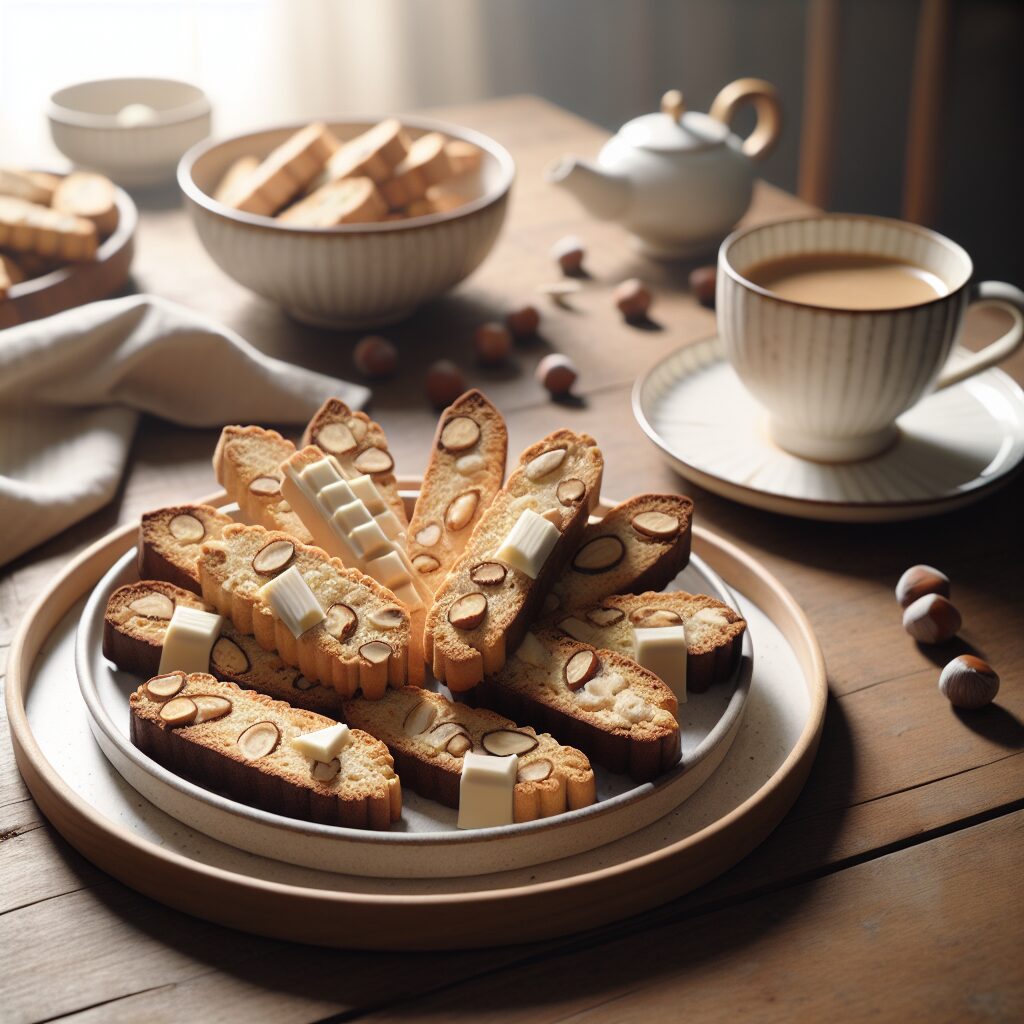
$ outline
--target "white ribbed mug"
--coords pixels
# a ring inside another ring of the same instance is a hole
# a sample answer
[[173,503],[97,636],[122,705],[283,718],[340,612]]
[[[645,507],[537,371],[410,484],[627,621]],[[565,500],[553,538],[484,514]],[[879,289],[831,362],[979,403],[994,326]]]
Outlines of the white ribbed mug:
[[[973,264],[965,249],[936,232],[904,222],[874,216],[838,214],[783,221],[733,232],[719,249],[716,304],[718,328],[726,356],[748,390],[769,410],[768,431],[777,445],[798,456],[820,461],[843,462],[867,458],[887,448],[898,437],[897,417],[929,393],[957,383],[1009,357],[1024,341],[1024,292],[1009,284],[989,281],[970,286]],[[948,292],[933,300],[913,306],[875,310],[847,310],[788,301],[744,278],[744,271],[765,260],[815,253],[867,254],[899,259],[919,266],[942,280]],[[1001,307],[1014,319],[1010,330],[978,353],[946,366],[969,303]]]

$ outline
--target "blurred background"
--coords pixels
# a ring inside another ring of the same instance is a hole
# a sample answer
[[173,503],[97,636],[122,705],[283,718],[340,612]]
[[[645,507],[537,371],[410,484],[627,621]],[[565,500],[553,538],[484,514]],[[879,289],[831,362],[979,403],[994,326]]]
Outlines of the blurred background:
[[[632,116],[654,109],[666,88],[682,88],[689,108],[705,110],[722,85],[740,76],[765,77],[780,89],[787,117],[782,143],[760,170],[768,180],[828,208],[909,217],[936,227],[963,244],[973,255],[978,275],[1024,281],[1018,136],[1022,127],[1024,4],[1015,0],[493,0],[0,0],[0,134],[3,163],[61,161],[49,140],[43,112],[50,91],[81,79],[137,74],[186,78],[204,87],[213,102],[215,135],[310,117],[409,110],[524,92],[539,94],[611,130]],[[908,161],[908,139],[917,143]]]

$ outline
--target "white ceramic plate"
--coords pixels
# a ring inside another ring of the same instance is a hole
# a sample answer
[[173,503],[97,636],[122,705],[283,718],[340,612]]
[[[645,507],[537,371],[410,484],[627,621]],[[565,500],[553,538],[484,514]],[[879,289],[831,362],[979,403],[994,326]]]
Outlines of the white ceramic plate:
[[[800,459],[774,446],[764,427],[765,412],[746,390],[722,353],[720,340],[715,336],[687,345],[666,357],[635,383],[632,408],[640,426],[681,475],[712,492],[753,507],[803,518],[843,522],[876,522],[905,520],[938,514],[979,501],[1009,481],[1024,461],[1024,392],[1006,373],[993,368],[946,390],[928,396],[899,419],[900,438],[894,446],[875,458],[848,464],[823,464]],[[962,349],[953,358],[964,358]]]
[[[404,789],[402,820],[388,832],[373,832],[305,822],[253,808],[180,778],[138,751],[129,740],[128,696],[138,685],[139,677],[115,669],[101,654],[103,615],[109,595],[119,586],[137,579],[134,547],[116,560],[88,598],[78,631],[76,662],[78,679],[96,741],[119,773],[145,798],[190,827],[249,852],[307,867],[377,877],[447,877],[477,875],[540,863],[589,850],[651,824],[692,795],[719,765],[738,731],[750,685],[753,662],[750,633],[745,634],[742,663],[733,679],[691,696],[680,712],[682,759],[675,769],[651,783],[638,784],[597,767],[598,804],[548,819],[498,828],[458,831],[455,811]],[[710,594],[735,607],[727,586],[696,555],[670,588]]]

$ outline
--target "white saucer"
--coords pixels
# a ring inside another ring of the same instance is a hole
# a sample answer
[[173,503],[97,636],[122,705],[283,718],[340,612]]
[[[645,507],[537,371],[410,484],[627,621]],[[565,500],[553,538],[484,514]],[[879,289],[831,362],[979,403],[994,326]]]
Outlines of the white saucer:
[[846,464],[817,463],[795,457],[772,444],[765,429],[766,412],[746,390],[724,357],[717,335],[678,349],[637,380],[633,393],[633,411],[641,427],[681,475],[712,492],[750,506],[804,518],[842,522],[876,522],[905,520],[938,514],[978,501],[1009,481],[1024,461],[1024,392],[1006,373],[994,368],[924,399],[899,419],[900,437],[894,446],[872,459]]

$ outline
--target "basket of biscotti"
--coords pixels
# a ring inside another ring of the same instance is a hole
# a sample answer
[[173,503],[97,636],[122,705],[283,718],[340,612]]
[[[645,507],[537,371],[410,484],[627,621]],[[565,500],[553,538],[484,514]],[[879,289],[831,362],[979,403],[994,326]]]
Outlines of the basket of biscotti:
[[[130,739],[138,773],[162,771],[188,781],[200,801],[207,795],[252,810],[254,835],[271,819],[350,840],[362,830],[424,833],[433,852],[416,851],[422,869],[450,843],[480,836],[477,867],[539,857],[545,829],[569,830],[558,848],[593,846],[648,823],[686,799],[709,773],[705,758],[721,758],[735,732],[749,682],[747,627],[721,580],[691,554],[693,502],[678,494],[641,493],[614,505],[600,499],[604,459],[594,437],[559,428],[526,448],[506,471],[508,434],[502,416],[483,394],[472,389],[442,412],[423,476],[402,488],[383,428],[368,416],[331,399],[312,418],[298,444],[261,425],[225,426],[212,459],[225,499],[216,505],[185,504],[148,511],[141,519],[133,579],[104,590],[102,644],[107,663],[129,678]],[[286,859],[309,859],[292,845]]]
[[503,223],[515,167],[506,149],[482,132],[422,118],[391,118],[327,123],[323,121],[253,133],[219,142],[203,141],[183,157],[178,176],[203,244],[224,271],[250,289],[278,303],[300,319],[316,324],[347,327],[396,320],[465,279],[487,255]]

